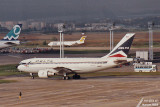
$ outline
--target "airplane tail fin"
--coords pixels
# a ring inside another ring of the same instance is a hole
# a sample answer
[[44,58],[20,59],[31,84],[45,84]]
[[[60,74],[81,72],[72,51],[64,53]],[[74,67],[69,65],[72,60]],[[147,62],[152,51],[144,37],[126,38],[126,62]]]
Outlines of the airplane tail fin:
[[80,43],[84,43],[85,39],[87,36],[82,36],[79,41]]
[[21,31],[22,25],[23,24],[18,24],[16,25],[12,28],[12,30],[1,40],[9,40],[9,41],[13,40],[17,40]]
[[101,58],[114,57],[122,57],[120,58],[126,57],[127,58],[129,51],[133,41],[135,34],[136,33],[127,33],[115,47],[109,54]]

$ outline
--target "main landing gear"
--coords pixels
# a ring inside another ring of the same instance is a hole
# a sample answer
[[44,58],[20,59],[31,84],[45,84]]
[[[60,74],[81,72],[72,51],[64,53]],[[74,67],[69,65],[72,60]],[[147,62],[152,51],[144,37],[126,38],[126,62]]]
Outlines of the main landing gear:
[[75,74],[75,75],[72,76],[74,80],[75,79],[80,79],[81,78],[80,75]]
[[[79,75],[76,74],[71,77],[74,79],[80,79],[81,78],[80,75]],[[68,75],[67,77],[65,73],[63,79],[64,80],[69,80],[70,78]]]
[[34,79],[34,74],[32,73],[30,73],[31,78]]

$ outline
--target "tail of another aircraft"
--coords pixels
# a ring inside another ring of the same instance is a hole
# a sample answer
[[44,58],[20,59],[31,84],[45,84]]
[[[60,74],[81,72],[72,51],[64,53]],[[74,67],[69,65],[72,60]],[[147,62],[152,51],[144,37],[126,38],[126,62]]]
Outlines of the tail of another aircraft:
[[84,43],[85,39],[87,36],[83,36],[80,38],[81,39],[76,42],[79,44],[80,44]]
[[101,58],[114,57],[119,57],[124,58],[122,57],[127,57],[131,46],[132,44],[133,38],[134,40],[135,33],[129,33],[125,35],[121,40],[109,54]]
[[12,29],[2,40],[12,41],[17,40],[21,31],[22,24],[17,24],[19,25],[15,25]]

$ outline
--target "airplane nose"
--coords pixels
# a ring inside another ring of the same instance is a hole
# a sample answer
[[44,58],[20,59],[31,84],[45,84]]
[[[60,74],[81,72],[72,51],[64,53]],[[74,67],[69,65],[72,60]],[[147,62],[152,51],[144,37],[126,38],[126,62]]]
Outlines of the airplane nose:
[[17,65],[16,67],[20,72],[20,65]]
[[51,43],[49,43],[48,46],[51,46]]
[[23,71],[23,69],[22,65],[18,65],[17,68],[19,71]]

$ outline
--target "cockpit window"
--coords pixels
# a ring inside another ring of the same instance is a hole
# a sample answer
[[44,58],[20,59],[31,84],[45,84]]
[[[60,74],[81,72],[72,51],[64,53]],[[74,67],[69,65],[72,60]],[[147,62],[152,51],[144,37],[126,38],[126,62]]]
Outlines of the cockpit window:
[[24,65],[28,63],[20,63],[20,65]]

